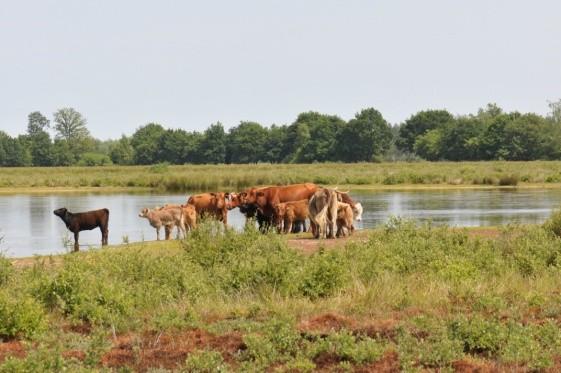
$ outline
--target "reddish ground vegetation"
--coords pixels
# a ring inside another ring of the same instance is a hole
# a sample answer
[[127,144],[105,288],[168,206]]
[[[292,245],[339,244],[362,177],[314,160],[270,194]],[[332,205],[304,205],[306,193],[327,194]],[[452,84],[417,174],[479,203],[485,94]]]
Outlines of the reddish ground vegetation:
[[299,327],[300,331],[304,332],[326,334],[324,335],[344,329],[351,331],[353,334],[364,335],[374,338],[379,337],[391,339],[395,338],[395,333],[398,322],[396,319],[374,320],[360,321],[332,313],[322,314],[300,322]]
[[9,341],[0,343],[0,363],[4,362],[5,359],[11,356],[19,358],[25,357],[27,353],[23,344],[19,341]]
[[241,335],[233,333],[220,336],[216,336],[203,330],[198,329],[185,331],[178,333],[164,333],[148,332],[141,335],[134,335],[130,334],[117,337],[111,350],[103,356],[101,364],[105,367],[116,368],[126,366],[140,372],[146,371],[150,368],[159,368],[174,369],[183,364],[190,353],[196,350],[212,349],[221,353],[225,361],[230,364],[235,363],[235,355],[238,351],[243,350],[245,346],[242,341]]
[[354,371],[358,373],[381,372],[399,372],[400,370],[398,355],[396,351],[387,351],[381,359],[368,365],[361,367],[357,367]]

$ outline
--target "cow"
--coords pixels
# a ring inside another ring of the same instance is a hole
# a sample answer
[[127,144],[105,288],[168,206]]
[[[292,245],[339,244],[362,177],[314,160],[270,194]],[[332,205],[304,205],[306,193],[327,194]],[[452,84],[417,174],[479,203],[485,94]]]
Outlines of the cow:
[[306,183],[302,184],[295,184],[283,186],[276,186],[256,188],[252,188],[240,193],[241,204],[256,204],[263,215],[272,220],[274,213],[274,208],[276,204],[284,202],[296,201],[310,198],[318,189],[318,185],[311,183]]
[[242,214],[246,217],[246,225],[250,223],[254,218],[257,221],[260,232],[266,232],[273,224],[272,218],[267,216],[263,215],[256,204],[243,204],[239,205],[239,209]]
[[[177,208],[181,209],[182,215],[183,227],[183,231],[186,235],[187,231],[193,231],[196,227],[197,215],[194,206],[187,204],[183,205],[175,204],[167,204],[158,210],[162,210],[166,208]],[[166,239],[169,239],[173,226],[165,225],[165,231]],[[178,235],[179,237],[180,229],[178,225]]]
[[340,198],[336,191],[326,188],[321,188],[313,194],[309,201],[309,216],[315,238],[322,238],[326,237],[330,238],[334,238],[336,233],[337,205]]
[[139,217],[148,219],[150,225],[156,229],[157,237],[157,241],[159,238],[160,227],[165,226],[166,240],[170,239],[170,234],[173,227],[177,226],[180,232],[184,233],[184,225],[182,209],[172,205],[154,209],[145,208],[139,213]]
[[341,201],[350,205],[353,211],[354,219],[361,222],[362,218],[363,208],[361,203],[359,202],[355,202],[349,195],[347,190],[347,192],[343,192],[337,191],[337,192],[341,199]]
[[339,237],[352,234],[354,230],[353,221],[354,217],[353,210],[350,204],[342,202],[338,202],[337,217],[336,223],[337,225],[337,231],[336,236]]
[[108,245],[108,232],[109,210],[105,208],[103,209],[77,213],[72,213],[65,208],[60,208],[53,211],[54,215],[58,216],[65,224],[68,230],[74,233],[74,252],[79,252],[79,232],[85,230],[92,230],[99,227],[102,234],[102,246]]
[[226,198],[228,194],[221,192],[215,193],[204,193],[190,196],[186,203],[195,207],[196,212],[199,217],[211,216],[227,225],[227,219],[228,207],[229,205]]
[[308,202],[306,198],[305,200],[286,202],[277,204],[274,209],[274,220],[279,232],[284,231],[284,233],[295,233],[294,224],[298,222],[302,222],[304,227],[304,231],[306,230],[305,221],[308,217],[309,213]]

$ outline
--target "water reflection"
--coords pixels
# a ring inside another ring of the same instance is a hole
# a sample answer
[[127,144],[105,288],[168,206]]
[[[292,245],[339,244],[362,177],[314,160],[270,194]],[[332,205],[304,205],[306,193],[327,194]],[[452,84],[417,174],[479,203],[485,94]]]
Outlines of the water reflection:
[[[51,213],[54,209],[65,206],[71,211],[84,211],[106,207],[110,209],[109,244],[119,244],[126,240],[130,241],[155,240],[155,230],[149,226],[148,221],[138,217],[138,212],[144,207],[152,207],[169,203],[185,203],[186,195],[136,194],[105,194],[87,193],[83,194],[12,195],[0,195],[0,210],[9,212],[0,215],[0,237],[4,236],[0,249],[11,256],[23,256],[65,252],[63,241],[70,235],[63,223]],[[358,228],[370,228],[385,223],[390,216],[395,215],[424,221],[431,220],[436,224],[446,224],[454,226],[477,226],[502,225],[515,222],[522,223],[539,223],[545,220],[553,208],[561,205],[561,190],[511,190],[507,191],[491,190],[456,190],[452,191],[414,191],[352,192],[353,197],[362,202],[364,209],[363,221],[357,224]],[[83,247],[100,245],[101,237],[100,230],[81,232],[80,241]],[[228,222],[239,230],[243,225],[245,218],[235,209],[229,213]]]

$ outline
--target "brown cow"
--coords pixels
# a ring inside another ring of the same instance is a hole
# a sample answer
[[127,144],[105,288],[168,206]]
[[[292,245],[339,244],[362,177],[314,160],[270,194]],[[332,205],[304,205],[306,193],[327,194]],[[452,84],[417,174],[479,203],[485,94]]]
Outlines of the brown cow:
[[276,186],[257,188],[251,188],[241,193],[240,196],[242,204],[257,204],[263,215],[273,218],[274,212],[274,206],[279,203],[308,199],[317,191],[318,186],[312,183],[305,183],[303,184],[295,184],[284,186]]
[[353,210],[350,204],[342,202],[338,202],[337,219],[336,221],[337,225],[337,232],[336,236],[338,237],[347,235],[345,229],[350,236],[354,230],[353,221],[354,217]]
[[275,223],[280,233],[284,224],[284,233],[291,233],[293,230],[293,224],[296,222],[303,222],[304,226],[304,231],[306,230],[305,221],[309,216],[308,199],[303,199],[305,200],[286,202],[277,204],[274,209],[275,213],[274,218]]
[[108,228],[109,210],[105,208],[103,209],[79,213],[71,213],[65,208],[60,208],[53,211],[54,214],[62,219],[68,229],[69,230],[74,233],[75,242],[74,245],[74,252],[79,251],[79,232],[85,230],[92,230],[98,227],[100,228],[102,235],[102,246],[108,245]]
[[194,195],[188,199],[187,204],[194,206],[198,216],[200,217],[207,216],[211,216],[222,222],[226,225],[227,221],[228,204],[226,200],[226,193],[220,192],[215,193],[206,193]]

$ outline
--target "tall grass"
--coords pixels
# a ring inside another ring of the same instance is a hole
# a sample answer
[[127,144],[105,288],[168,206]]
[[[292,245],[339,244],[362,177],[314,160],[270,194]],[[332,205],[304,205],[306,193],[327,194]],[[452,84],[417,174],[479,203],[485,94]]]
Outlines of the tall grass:
[[[235,355],[235,365],[211,350],[197,350],[184,363],[187,370],[208,369],[261,370],[272,367],[302,370],[319,369],[330,355],[339,368],[369,366],[388,354],[397,353],[399,368],[449,368],[461,359],[497,364],[505,369],[512,366],[536,369],[552,367],[561,352],[561,330],[557,322],[561,317],[561,240],[545,226],[513,226],[505,228],[498,239],[473,238],[465,231],[427,225],[419,227],[408,221],[400,220],[372,232],[366,241],[351,242],[343,248],[303,255],[288,247],[284,237],[273,234],[263,235],[251,227],[242,233],[224,229],[220,224],[205,223],[180,245],[162,242],[158,248],[144,244],[125,245],[122,249],[104,249],[63,256],[60,263],[39,257],[32,268],[15,269],[1,259],[0,339],[34,339],[35,352],[22,359],[11,358],[0,367],[0,371],[14,371],[54,364],[62,370],[99,366],[111,342],[110,336],[154,330],[158,332],[199,328],[218,335],[230,333],[242,334],[244,348]],[[340,327],[316,333],[300,326],[301,321],[325,314],[334,314],[343,320]],[[90,335],[91,345],[76,347],[75,338],[60,331],[67,324],[89,326],[100,333]],[[82,348],[90,360],[67,360],[64,351]],[[381,320],[390,326],[384,329],[376,326]]]
[[147,188],[165,191],[174,191],[238,190],[255,185],[271,185],[304,182],[313,182],[321,184],[342,185],[480,185],[515,186],[521,183],[557,183],[561,181],[561,161],[510,162],[473,162],[361,163],[353,164],[331,163],[297,165],[277,164],[231,165],[196,165],[174,166],[163,164],[151,166],[115,166],[93,167],[39,168],[4,168],[0,170],[0,188],[41,187],[57,187],[68,188],[91,187]]

